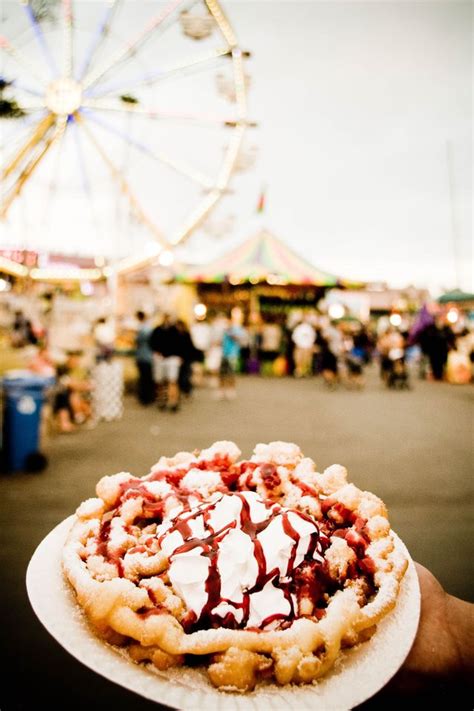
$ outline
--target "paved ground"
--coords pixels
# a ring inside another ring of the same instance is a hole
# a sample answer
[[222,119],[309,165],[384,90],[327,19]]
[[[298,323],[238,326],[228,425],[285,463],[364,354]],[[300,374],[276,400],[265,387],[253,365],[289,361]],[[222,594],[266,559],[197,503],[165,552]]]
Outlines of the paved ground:
[[413,558],[430,568],[450,593],[474,601],[472,569],[472,472],[473,468],[472,417],[473,387],[413,381],[412,391],[391,392],[381,387],[373,371],[363,392],[343,390],[328,392],[319,380],[306,380],[242,378],[238,385],[238,399],[230,402],[215,402],[210,389],[200,389],[178,414],[160,413],[155,407],[143,409],[128,397],[124,417],[121,422],[100,424],[96,429],[54,438],[47,447],[50,466],[44,473],[3,476],[0,480],[0,521],[1,529],[2,611],[7,613],[3,629],[12,670],[18,670],[25,682],[4,684],[2,711],[36,709],[42,701],[51,709],[61,708],[73,698],[86,704],[97,694],[97,705],[105,703],[107,708],[149,709],[152,705],[106,682],[74,661],[49,637],[33,615],[26,597],[24,581],[27,564],[37,545],[54,526],[73,512],[79,502],[93,494],[95,482],[104,474],[124,470],[143,476],[162,453],[169,455],[183,449],[202,448],[219,439],[233,439],[245,455],[250,455],[255,443],[281,439],[298,443],[305,453],[315,459],[320,471],[334,462],[345,464],[354,483],[379,495],[388,505],[392,525],[407,545]]

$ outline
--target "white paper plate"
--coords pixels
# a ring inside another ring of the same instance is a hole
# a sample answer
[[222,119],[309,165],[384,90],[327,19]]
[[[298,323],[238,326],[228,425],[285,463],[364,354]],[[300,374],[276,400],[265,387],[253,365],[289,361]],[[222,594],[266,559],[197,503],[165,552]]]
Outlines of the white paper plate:
[[[420,609],[420,593],[417,575],[412,558],[403,581],[397,606],[379,625],[376,633],[369,642],[343,652],[333,670],[314,685],[283,687],[262,684],[256,691],[243,695],[220,692],[211,686],[205,673],[199,670],[178,668],[167,672],[159,672],[152,667],[133,664],[118,649],[99,640],[92,632],[75,600],[74,595],[62,574],[61,561],[62,548],[74,517],[70,516],[56,527],[46,536],[36,550],[29,564],[26,581],[29,598],[36,615],[51,635],[72,655],[85,665],[110,680],[148,699],[186,711],[207,708],[213,711],[260,711],[264,709],[307,709],[313,711],[341,711],[352,708],[371,697],[387,683],[400,667],[409,652],[417,631]],[[404,543],[395,535],[397,545],[408,555]]]

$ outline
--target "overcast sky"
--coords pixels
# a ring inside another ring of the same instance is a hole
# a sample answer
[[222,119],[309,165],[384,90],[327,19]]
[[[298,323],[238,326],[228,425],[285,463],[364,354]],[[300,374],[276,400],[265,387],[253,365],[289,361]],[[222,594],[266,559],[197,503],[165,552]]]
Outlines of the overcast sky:
[[[468,1],[329,1],[223,0],[223,5],[243,47],[253,54],[246,67],[250,76],[249,113],[259,126],[246,132],[247,149],[257,148],[257,162],[251,170],[234,175],[230,191],[211,216],[208,225],[221,236],[216,239],[202,229],[195,233],[183,253],[186,258],[202,262],[217,256],[265,226],[319,267],[349,278],[385,281],[394,286],[413,284],[437,292],[457,285],[472,291],[472,144],[472,6]],[[97,153],[82,138],[84,157],[78,161],[79,141],[70,135],[59,160],[49,154],[23,192],[21,200],[14,204],[2,234],[7,242],[13,238],[34,249],[41,242],[89,253],[100,249],[92,225],[92,209],[81,207],[80,195],[87,183],[95,211],[100,214],[99,237],[119,219],[118,192],[104,166],[101,178]],[[102,145],[133,182],[135,170],[137,192],[147,208],[154,206],[164,228],[191,202],[191,186],[179,187],[172,173],[158,179],[158,166],[147,163],[142,153],[124,149],[115,132],[94,126]],[[162,139],[172,155],[196,162],[205,170],[222,157],[222,143],[192,138],[156,122],[145,130],[122,124],[135,141],[153,141],[160,149]],[[162,108],[191,105],[211,111],[215,93],[215,71],[211,78],[188,76],[174,92],[171,82],[160,84],[151,99]],[[23,51],[46,73],[43,56],[17,0],[4,3],[5,33],[18,40]],[[110,42],[119,42],[139,30],[160,3],[136,0],[126,3]],[[147,46],[143,67],[173,64],[172,50],[183,38],[178,26]],[[85,46],[104,6],[90,0],[75,2],[77,26],[90,27],[80,35]],[[52,197],[58,198],[61,214],[56,236],[44,217]],[[266,186],[266,208],[261,216],[255,213],[261,187]],[[8,58],[3,70],[9,79],[18,69]],[[63,193],[52,188],[54,181],[71,183]],[[216,110],[229,111],[221,98]],[[70,217],[76,208],[83,223]],[[66,173],[69,154],[72,158],[70,174]],[[196,51],[197,44],[187,38],[188,45]]]
[[[459,2],[325,2],[261,2],[225,3],[243,45],[254,53],[249,65],[252,81],[249,98],[250,113],[259,123],[249,140],[260,148],[254,175],[245,174],[234,182],[239,194],[221,205],[218,212],[235,214],[238,224],[233,241],[263,224],[323,268],[349,277],[385,280],[397,286],[411,283],[437,290],[460,283],[465,289],[472,289],[472,235],[471,212],[472,129],[471,4]],[[267,208],[260,218],[253,214],[261,184],[267,184]]]

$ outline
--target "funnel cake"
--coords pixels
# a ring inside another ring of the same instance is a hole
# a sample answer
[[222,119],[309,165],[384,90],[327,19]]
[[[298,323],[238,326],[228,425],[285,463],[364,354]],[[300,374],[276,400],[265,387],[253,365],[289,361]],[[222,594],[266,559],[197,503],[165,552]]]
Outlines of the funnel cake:
[[96,486],[97,497],[81,503],[63,551],[63,569],[95,631],[110,643],[125,647],[134,662],[152,662],[160,671],[176,665],[205,665],[211,682],[222,690],[250,691],[263,678],[272,678],[279,684],[312,682],[332,668],[342,648],[368,640],[379,622],[396,604],[400,583],[409,561],[395,544],[382,500],[349,484],[345,468],[335,464],[320,474],[294,443],[278,442],[257,445],[250,460],[239,460],[240,452],[233,442],[216,442],[207,450],[161,458],[146,477],[136,478],[126,472],[104,477]]

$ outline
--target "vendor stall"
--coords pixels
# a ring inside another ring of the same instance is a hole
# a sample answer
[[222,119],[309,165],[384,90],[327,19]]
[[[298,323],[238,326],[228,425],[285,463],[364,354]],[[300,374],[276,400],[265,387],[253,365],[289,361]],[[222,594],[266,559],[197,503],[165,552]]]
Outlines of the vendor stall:
[[455,305],[460,308],[467,310],[474,310],[474,294],[457,289],[442,294],[438,299],[438,303],[445,305]]
[[466,292],[459,289],[455,289],[441,295],[437,300],[442,316],[445,320],[456,332],[460,332],[466,328],[472,329],[472,325],[474,322],[474,293]]

